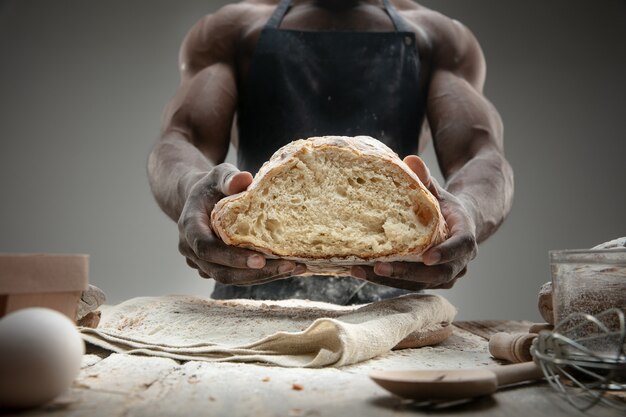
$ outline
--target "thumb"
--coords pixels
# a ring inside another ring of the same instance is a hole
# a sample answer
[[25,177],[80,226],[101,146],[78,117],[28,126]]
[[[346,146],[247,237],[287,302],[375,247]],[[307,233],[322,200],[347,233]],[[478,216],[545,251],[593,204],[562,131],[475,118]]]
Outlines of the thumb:
[[426,188],[430,189],[432,180],[431,181],[430,171],[421,158],[415,155],[408,155],[403,160],[411,170],[415,173]]
[[246,190],[251,183],[253,179],[252,175],[246,171],[239,171],[233,164],[224,163],[217,166],[213,169],[213,174],[216,176],[215,183],[220,191],[225,195],[232,195]]
[[253,181],[253,177],[249,172],[245,171],[241,171],[231,176],[227,181],[225,185],[225,195],[230,195],[245,191],[252,182]]

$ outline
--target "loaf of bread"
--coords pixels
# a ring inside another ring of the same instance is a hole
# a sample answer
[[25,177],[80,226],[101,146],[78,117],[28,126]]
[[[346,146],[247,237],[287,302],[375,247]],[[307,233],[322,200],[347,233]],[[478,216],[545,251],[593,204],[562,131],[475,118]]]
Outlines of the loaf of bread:
[[436,198],[429,192],[416,175],[392,150],[378,140],[365,136],[352,137],[327,136],[295,141],[282,147],[263,165],[246,191],[220,200],[210,215],[213,231],[227,244],[251,249],[264,253],[270,258],[284,258],[307,264],[310,273],[347,275],[351,265],[360,264],[370,265],[377,261],[420,261],[423,251],[445,239],[447,228]]

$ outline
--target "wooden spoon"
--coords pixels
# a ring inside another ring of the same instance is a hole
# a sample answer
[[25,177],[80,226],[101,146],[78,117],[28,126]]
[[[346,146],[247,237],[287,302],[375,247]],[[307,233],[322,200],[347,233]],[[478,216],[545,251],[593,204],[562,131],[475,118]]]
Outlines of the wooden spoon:
[[446,370],[383,371],[370,373],[370,377],[379,385],[389,391],[402,397],[418,400],[456,400],[491,394],[502,386],[527,381],[540,379],[544,376],[540,368],[532,362],[518,364],[476,369]]

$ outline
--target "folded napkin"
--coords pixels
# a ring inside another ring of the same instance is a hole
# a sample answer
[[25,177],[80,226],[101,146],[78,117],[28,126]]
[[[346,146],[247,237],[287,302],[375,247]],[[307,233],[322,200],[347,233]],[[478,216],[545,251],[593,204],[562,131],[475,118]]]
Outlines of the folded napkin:
[[258,362],[285,367],[337,367],[357,363],[388,352],[411,333],[440,329],[442,324],[451,323],[457,311],[445,298],[435,295],[411,294],[402,297],[376,302],[358,307],[345,307],[324,303],[301,300],[269,301],[243,300],[217,300],[192,296],[143,297],[131,299],[115,306],[103,306],[99,328],[80,328],[84,341],[120,353],[151,355],[183,360]]

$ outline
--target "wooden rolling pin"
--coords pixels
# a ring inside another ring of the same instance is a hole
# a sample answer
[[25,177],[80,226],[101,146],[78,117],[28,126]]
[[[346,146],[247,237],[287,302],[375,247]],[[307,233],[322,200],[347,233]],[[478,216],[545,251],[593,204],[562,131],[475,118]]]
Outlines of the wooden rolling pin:
[[538,295],[538,309],[540,314],[547,323],[543,324],[535,324],[530,328],[529,333],[497,333],[491,336],[489,343],[489,352],[497,359],[505,360],[516,363],[532,361],[532,357],[530,353],[530,348],[533,340],[541,330],[552,330],[555,322],[554,313],[553,290],[551,282],[546,282],[540,289]]
[[533,340],[537,337],[537,333],[510,333],[500,332],[491,336],[489,340],[489,352],[497,359],[506,360],[515,363],[528,362],[533,360],[530,350],[531,345]]

